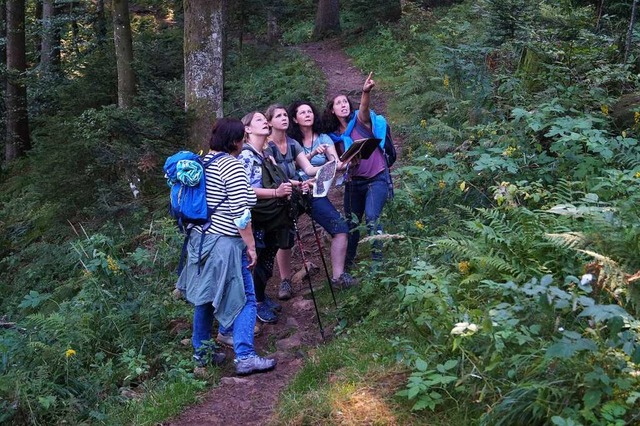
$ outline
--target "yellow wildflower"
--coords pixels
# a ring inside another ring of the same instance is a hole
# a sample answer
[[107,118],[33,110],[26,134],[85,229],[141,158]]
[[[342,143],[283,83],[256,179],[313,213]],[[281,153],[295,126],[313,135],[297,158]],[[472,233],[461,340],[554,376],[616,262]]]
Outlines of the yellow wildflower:
[[445,75],[443,79],[443,84],[445,88],[448,88],[449,86],[449,76],[447,75]]
[[65,352],[65,357],[68,358],[69,358],[76,355],[76,351],[73,349],[67,349]]
[[606,105],[601,105],[601,110],[604,115],[609,115],[609,107]]
[[458,263],[458,269],[462,275],[468,275],[470,270],[470,263],[467,261],[462,261]]
[[511,157],[517,150],[517,148],[510,146],[508,147],[507,147],[505,151],[503,151],[502,155],[506,157]]
[[439,181],[438,186],[440,190],[441,188],[441,190],[446,188],[446,184],[443,180]]
[[107,258],[107,266],[109,270],[115,273],[118,273],[120,269],[120,268],[117,262],[114,258],[109,255]]
[[640,112],[634,112],[634,123],[636,124],[640,123]]
[[640,179],[640,171],[635,173],[635,178],[636,178]]
[[425,228],[424,224],[420,221],[416,221],[415,224],[416,228],[420,230],[423,230]]
[[427,121],[424,119],[423,118],[420,122],[420,126],[423,128],[426,128],[427,124]]

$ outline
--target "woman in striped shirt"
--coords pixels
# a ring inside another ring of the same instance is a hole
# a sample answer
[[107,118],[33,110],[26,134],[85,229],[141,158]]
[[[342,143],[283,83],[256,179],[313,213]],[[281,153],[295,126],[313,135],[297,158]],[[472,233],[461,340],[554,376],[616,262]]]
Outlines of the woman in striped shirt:
[[188,242],[188,260],[177,285],[186,290],[187,300],[195,305],[192,341],[194,349],[194,358],[199,365],[204,366],[210,361],[222,362],[223,358],[206,342],[210,340],[214,315],[220,325],[220,334],[228,342],[233,344],[235,355],[235,366],[237,374],[241,375],[270,370],[276,365],[276,360],[261,357],[256,354],[253,341],[256,316],[256,301],[254,285],[249,268],[255,266],[257,258],[251,223],[250,207],[256,204],[256,197],[241,163],[235,157],[241,152],[245,126],[238,120],[222,118],[214,126],[210,142],[210,150],[203,162],[215,157],[214,161],[205,169],[207,201],[211,214],[211,225],[205,230],[196,226]]

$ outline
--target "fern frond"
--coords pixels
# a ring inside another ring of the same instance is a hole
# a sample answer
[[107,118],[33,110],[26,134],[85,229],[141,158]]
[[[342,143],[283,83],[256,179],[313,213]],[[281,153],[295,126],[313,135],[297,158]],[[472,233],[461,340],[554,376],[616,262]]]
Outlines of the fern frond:
[[513,276],[521,275],[519,269],[506,261],[494,255],[489,256],[482,256],[474,259],[474,263],[477,263],[481,268],[485,269],[489,269],[503,273],[507,273]]
[[588,250],[581,249],[577,249],[577,251],[588,255],[592,257],[600,262],[604,265],[609,267],[618,269],[619,267],[618,263],[612,259],[608,257],[592,251]]
[[486,279],[486,273],[482,272],[484,273],[474,273],[470,274],[460,281],[460,285],[476,284],[480,282],[485,279]]
[[636,147],[630,147],[619,153],[614,156],[614,164],[617,164],[620,168],[633,169],[640,167],[640,153]]
[[28,347],[37,351],[38,352],[47,351],[50,347],[50,346],[40,341],[29,341],[27,345]]
[[553,188],[553,197],[552,199],[554,204],[569,204],[573,202],[577,199],[582,197],[584,193],[576,190],[576,186],[582,185],[582,182],[575,182],[564,179],[559,179],[556,183]]
[[546,233],[544,234],[551,242],[555,243],[558,247],[562,248],[575,249],[579,248],[584,247],[588,244],[588,240],[584,234],[580,232],[566,232],[562,233]]

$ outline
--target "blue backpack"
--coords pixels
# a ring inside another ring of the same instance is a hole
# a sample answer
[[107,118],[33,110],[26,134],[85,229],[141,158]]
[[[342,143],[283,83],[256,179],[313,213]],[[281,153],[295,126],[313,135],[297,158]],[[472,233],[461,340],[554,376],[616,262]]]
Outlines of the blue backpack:
[[[205,171],[208,166],[221,157],[228,154],[218,153],[204,163],[201,157],[191,151],[180,151],[167,159],[163,168],[168,185],[171,189],[170,195],[169,212],[172,217],[176,219],[179,229],[186,234],[178,268],[178,275],[182,272],[188,242],[191,230],[196,225],[202,226],[202,234],[200,246],[201,251],[205,233],[211,224],[211,216],[227,198],[226,196],[212,209],[208,207],[206,197],[206,184]],[[200,264],[197,272],[200,273]]]

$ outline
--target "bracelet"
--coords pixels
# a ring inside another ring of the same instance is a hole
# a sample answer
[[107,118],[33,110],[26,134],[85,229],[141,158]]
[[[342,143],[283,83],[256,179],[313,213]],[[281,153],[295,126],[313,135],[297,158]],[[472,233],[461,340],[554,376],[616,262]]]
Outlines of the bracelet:
[[277,189],[274,189],[274,198],[277,198]]

